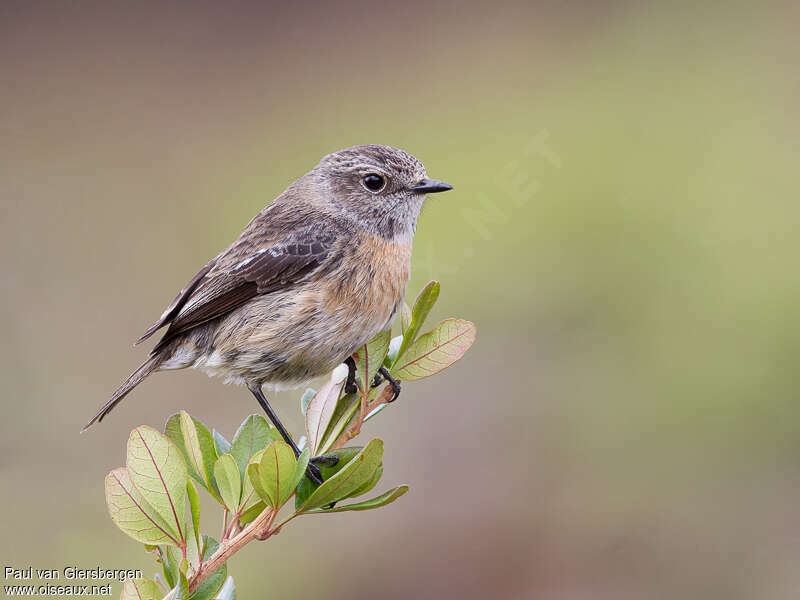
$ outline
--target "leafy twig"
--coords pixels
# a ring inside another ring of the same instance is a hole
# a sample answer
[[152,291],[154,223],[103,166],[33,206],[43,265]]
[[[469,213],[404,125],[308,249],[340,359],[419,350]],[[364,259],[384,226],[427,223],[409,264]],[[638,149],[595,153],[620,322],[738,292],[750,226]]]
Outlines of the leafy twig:
[[[125,533],[158,553],[164,569],[165,588],[172,587],[163,600],[194,596],[196,600],[233,597],[232,579],[227,581],[227,561],[252,540],[265,540],[279,533],[284,526],[301,514],[329,514],[344,511],[373,509],[388,504],[404,494],[409,487],[401,485],[368,500],[342,505],[344,500],[367,493],[377,484],[382,474],[383,440],[373,439],[361,449],[345,445],[361,433],[365,420],[393,400],[394,392],[389,383],[378,389],[370,387],[377,372],[384,365],[395,380],[411,381],[435,374],[462,357],[475,339],[475,326],[466,320],[446,319],[422,336],[417,335],[439,292],[438,282],[431,282],[422,290],[412,310],[403,308],[402,335],[392,339],[389,331],[383,331],[353,354],[358,374],[358,396],[344,393],[344,375],[339,367],[318,392],[308,391],[300,404],[306,415],[307,448],[298,458],[262,416],[252,415],[242,423],[231,443],[183,411],[168,420],[164,434],[143,425],[132,432],[127,451],[127,465],[111,472],[106,479],[106,497],[112,519]],[[199,533],[200,506],[196,487],[199,483],[223,508],[220,542]],[[122,600],[162,595],[154,580],[125,581]],[[304,477],[311,453],[335,455],[339,462],[319,462],[325,481],[317,487]],[[294,497],[295,509],[276,525],[277,513]],[[191,513],[184,513],[187,499]]]

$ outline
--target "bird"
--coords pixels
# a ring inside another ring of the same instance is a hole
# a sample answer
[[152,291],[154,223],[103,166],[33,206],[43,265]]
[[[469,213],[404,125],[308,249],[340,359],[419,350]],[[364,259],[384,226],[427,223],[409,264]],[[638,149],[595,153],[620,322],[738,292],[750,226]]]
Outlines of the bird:
[[[409,153],[394,147],[370,144],[350,147],[324,156],[315,167],[292,183],[249,222],[237,239],[204,265],[178,293],[159,318],[133,345],[139,344],[165,328],[146,360],[118,387],[83,429],[103,420],[137,385],[154,372],[191,368],[248,388],[296,455],[301,452],[271,406],[263,390],[274,391],[298,387],[346,362],[349,368],[348,384],[352,384],[355,366],[351,355],[378,333],[389,329],[402,306],[410,273],[412,243],[426,195],[454,189],[450,184],[429,178],[422,163]],[[318,468],[312,459],[306,474],[315,484],[323,482]],[[391,383],[396,397],[400,388],[384,369],[382,375]]]

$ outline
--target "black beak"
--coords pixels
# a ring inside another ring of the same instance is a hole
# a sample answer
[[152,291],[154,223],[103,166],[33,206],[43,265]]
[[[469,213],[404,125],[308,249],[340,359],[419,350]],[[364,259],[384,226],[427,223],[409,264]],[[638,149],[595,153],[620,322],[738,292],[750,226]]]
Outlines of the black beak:
[[414,192],[422,194],[443,192],[454,189],[452,185],[441,181],[425,178],[417,184],[409,189]]

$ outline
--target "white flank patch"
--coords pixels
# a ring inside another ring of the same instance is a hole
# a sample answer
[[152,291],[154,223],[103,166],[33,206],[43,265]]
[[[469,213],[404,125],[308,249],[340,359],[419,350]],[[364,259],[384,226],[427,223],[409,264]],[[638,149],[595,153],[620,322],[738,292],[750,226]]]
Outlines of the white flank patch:
[[163,370],[178,369],[187,367],[194,359],[194,355],[185,348],[181,346],[169,359],[161,364],[159,368]]
[[273,392],[278,392],[292,390],[296,389],[299,387],[304,386],[308,384],[310,380],[302,380],[304,381],[276,382],[267,382],[263,383],[262,387],[267,390]]
[[205,366],[209,368],[217,368],[223,366],[223,358],[221,354],[218,350],[214,350],[214,351],[205,361]]

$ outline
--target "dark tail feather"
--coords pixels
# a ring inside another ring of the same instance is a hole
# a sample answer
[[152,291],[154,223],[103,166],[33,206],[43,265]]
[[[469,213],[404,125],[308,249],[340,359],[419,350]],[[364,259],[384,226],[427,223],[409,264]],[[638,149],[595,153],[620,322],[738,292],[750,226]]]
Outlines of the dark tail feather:
[[102,406],[98,412],[83,428],[82,432],[89,428],[93,423],[102,421],[105,416],[135,387],[158,367],[162,361],[162,357],[159,353],[151,356],[112,394],[110,399]]

